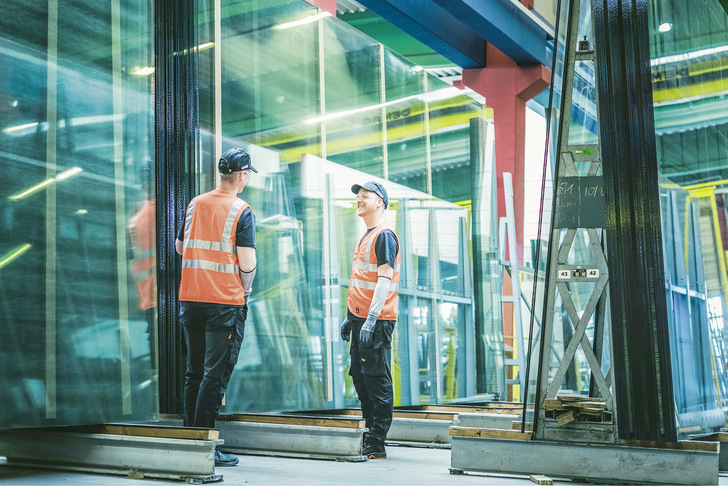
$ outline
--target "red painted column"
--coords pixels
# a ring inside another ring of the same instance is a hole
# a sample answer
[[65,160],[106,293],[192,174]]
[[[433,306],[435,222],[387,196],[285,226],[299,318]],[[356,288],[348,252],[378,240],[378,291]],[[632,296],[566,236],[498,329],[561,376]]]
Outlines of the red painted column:
[[544,65],[519,66],[504,54],[489,44],[486,51],[486,67],[479,69],[465,69],[462,75],[462,84],[485,97],[486,105],[492,108],[494,113],[495,144],[497,177],[498,217],[505,217],[505,203],[503,185],[503,172],[511,172],[513,181],[515,217],[519,263],[523,263],[524,172],[525,116],[526,102],[548,87],[550,82],[550,71]]
[[312,5],[320,8],[331,13],[336,18],[336,13],[337,0],[305,0]]

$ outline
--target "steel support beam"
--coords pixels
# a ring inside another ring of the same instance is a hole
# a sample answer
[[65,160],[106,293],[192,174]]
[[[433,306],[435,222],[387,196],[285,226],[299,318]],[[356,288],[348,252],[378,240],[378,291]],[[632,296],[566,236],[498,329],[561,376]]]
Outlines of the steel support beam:
[[[387,442],[397,443],[401,445],[426,445],[430,447],[436,444],[450,444],[450,438],[449,431],[451,427],[459,425],[458,412],[453,410],[427,410],[406,409],[402,410],[394,410],[392,424],[387,437]],[[361,416],[361,411],[357,409],[339,409],[331,410],[306,411],[297,422],[297,426],[303,425],[306,421],[324,423],[330,421],[338,421],[343,422],[361,421],[363,427],[364,422]],[[277,416],[278,419],[291,421],[297,415]],[[227,438],[225,448],[230,444]]]
[[219,481],[223,477],[215,475],[214,454],[215,447],[222,444],[222,440],[201,440],[91,433],[66,432],[55,430],[24,429],[0,432],[0,448],[7,457],[7,465],[91,472],[106,474],[125,475],[136,478],[148,477],[191,481],[196,483]]
[[719,470],[722,472],[728,471],[728,433],[724,432],[713,433],[715,434],[702,435],[698,435],[690,437],[690,440],[705,441],[716,441],[720,443],[719,462]]
[[426,418],[394,417],[389,431],[387,437],[387,442],[401,443],[403,445],[412,445],[425,444],[429,445],[438,444],[451,444],[451,438],[449,434],[449,430],[451,426],[459,425],[458,416],[456,413],[453,420]]
[[485,52],[486,42],[480,35],[457,19],[444,8],[429,0],[359,0],[359,3],[396,26],[456,64],[464,68],[484,67],[486,61]]
[[519,64],[537,64],[550,65],[549,41],[552,35],[543,24],[537,22],[526,13],[506,0],[358,0],[361,4],[392,23],[448,59],[464,68],[480,68],[486,66],[485,49],[486,42],[493,45]]
[[337,0],[305,0],[310,4],[330,13],[335,17],[337,13]]
[[679,449],[614,445],[606,445],[529,440],[517,440],[456,436],[452,436],[451,473],[461,474],[467,471],[528,475],[537,474],[561,478],[584,479],[599,483],[608,482],[682,484],[701,485],[718,484],[718,467],[719,461],[718,442],[702,442],[694,449]]
[[551,54],[546,46],[551,34],[522,11],[506,0],[433,0],[466,26],[481,35],[483,39],[501,51],[518,64],[542,64],[546,66],[551,66]]
[[459,420],[459,426],[464,427],[468,427],[492,429],[512,429],[515,421],[520,429],[521,415],[504,414],[494,413],[473,413],[461,412],[458,414]]
[[[486,98],[486,104],[493,109],[494,115],[496,175],[498,210],[498,217],[505,217],[505,192],[503,184],[503,174],[507,172],[513,174],[514,214],[518,247],[518,261],[523,262],[524,179],[526,102],[541,92],[549,86],[551,74],[548,68],[541,65],[519,66],[505,53],[490,45],[487,48],[488,67],[481,69],[463,70],[462,85],[472,89]],[[516,261],[512,255],[511,260]]]
[[261,455],[333,460],[358,462],[367,460],[362,454],[363,434],[366,428],[334,427],[253,422],[225,421],[218,421],[217,425],[220,431],[220,436],[225,442],[223,449],[230,452]]

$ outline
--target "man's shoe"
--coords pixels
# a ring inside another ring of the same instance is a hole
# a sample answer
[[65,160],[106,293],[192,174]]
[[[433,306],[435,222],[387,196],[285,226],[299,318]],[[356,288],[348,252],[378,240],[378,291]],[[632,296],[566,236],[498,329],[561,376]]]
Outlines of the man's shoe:
[[371,445],[364,445],[362,450],[362,454],[368,459],[387,459],[386,451],[382,450],[383,451],[375,450]]
[[366,454],[367,459],[387,459],[387,456],[386,451],[371,451]]
[[216,449],[215,452],[215,467],[226,467],[235,466],[239,463],[239,459],[236,455],[223,453]]

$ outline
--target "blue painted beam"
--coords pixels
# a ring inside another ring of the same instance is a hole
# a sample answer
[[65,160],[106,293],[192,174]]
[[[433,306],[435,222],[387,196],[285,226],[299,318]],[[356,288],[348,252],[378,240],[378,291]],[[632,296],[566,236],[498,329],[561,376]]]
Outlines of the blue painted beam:
[[359,3],[404,31],[459,66],[466,68],[476,68],[485,66],[485,58],[486,44],[483,38],[472,29],[456,18],[445,9],[430,0],[358,0]]
[[485,43],[489,43],[519,64],[538,64],[551,65],[550,50],[546,47],[550,35],[526,14],[507,0],[357,0],[364,6],[392,23],[462,68],[485,68]]
[[519,8],[507,0],[430,0],[436,3],[518,64],[533,64],[538,63],[551,67],[551,58],[547,43],[550,37],[548,33]]

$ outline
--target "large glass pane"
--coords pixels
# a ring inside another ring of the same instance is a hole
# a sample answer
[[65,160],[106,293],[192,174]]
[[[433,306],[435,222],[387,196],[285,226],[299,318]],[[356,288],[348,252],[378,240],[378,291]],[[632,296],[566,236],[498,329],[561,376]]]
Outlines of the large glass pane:
[[[524,332],[525,346],[529,353],[525,362],[526,368],[523,379],[526,389],[521,392],[522,400],[528,408],[533,407],[538,399],[537,393],[539,380],[543,380],[542,373],[549,374],[549,370],[540,370],[543,361],[540,352],[543,340],[544,320],[548,318],[546,314],[548,291],[546,287],[546,270],[549,257],[549,244],[552,239],[560,240],[560,231],[549,229],[552,218],[553,200],[549,197],[551,185],[556,175],[551,164],[547,170],[546,175],[538,185],[540,214],[543,226],[534,228],[530,225],[532,237],[535,228],[536,237],[530,240],[531,244],[525,247],[524,262],[530,261],[534,273],[532,278],[525,280],[524,290],[530,309],[528,316],[528,333]],[[541,160],[541,164],[549,164],[558,158],[559,142],[563,114],[561,108],[563,95],[562,91],[566,66],[565,52],[567,40],[568,2],[560,1],[559,15],[556,19],[554,46],[554,64],[552,68],[551,86],[545,119],[546,123],[545,134],[547,142],[546,149],[546,160]],[[522,419],[522,429],[526,429],[527,423],[533,420],[533,414],[526,414]],[[535,201],[531,199],[530,203],[525,204],[524,217],[528,217],[529,208],[534,208]],[[535,160],[536,154],[530,152],[531,148],[527,145],[526,152],[530,155],[526,160]],[[559,365],[549,359],[547,366]],[[533,125],[532,121],[526,125],[527,132]],[[558,308],[561,304],[557,300],[553,305]],[[543,173],[544,165],[540,165],[539,172]],[[531,187],[535,187],[535,181],[530,181]],[[527,120],[532,117],[527,111]],[[547,184],[549,188],[544,188],[542,184]],[[543,191],[544,199],[540,199]]]
[[421,67],[413,65],[388,49],[384,54],[386,97],[387,104],[386,109],[387,153],[389,179],[425,193],[429,193],[425,117],[425,75]]
[[[290,2],[278,1],[268,2],[263,6],[253,1],[223,0],[221,8],[222,22],[221,45],[222,70],[220,84],[222,104],[222,129],[225,136],[234,139],[244,139],[259,146],[274,148],[283,163],[300,160],[302,153],[321,154],[321,125],[317,118],[321,115],[319,36],[322,22],[318,20],[309,21],[317,12],[304,2]],[[215,87],[214,69],[201,73],[200,86],[202,93]],[[215,32],[208,24],[206,31]],[[210,23],[214,17],[209,15]]]
[[384,176],[383,144],[383,116],[385,112],[382,88],[382,72],[380,58],[383,47],[342,22],[325,22],[324,26],[325,38],[324,44],[325,82],[325,112],[322,117],[326,135],[326,159],[377,176]]
[[[215,74],[214,48],[202,49],[215,38],[213,11],[206,7],[200,15],[200,88],[203,158],[197,174],[202,192],[215,186],[214,154],[236,145],[248,149],[258,170],[240,197],[250,203],[256,215],[258,268],[241,356],[230,382],[223,412],[298,410],[359,406],[348,372],[348,345],[339,339],[339,325],[344,314],[353,249],[365,229],[355,212],[355,196],[350,189],[352,184],[377,179],[389,190],[390,204],[384,217],[397,229],[401,247],[400,314],[393,341],[392,368],[397,406],[440,402],[474,394],[476,372],[472,306],[468,186],[447,190],[462,206],[428,196],[429,161],[426,109],[435,110],[439,170],[469,171],[469,119],[480,114],[480,106],[460,91],[434,81],[429,93],[424,72],[339,20],[325,16],[305,2],[247,2],[224,0],[220,11],[222,68],[219,80]],[[214,140],[221,131],[222,146]]]
[[667,298],[671,345],[673,385],[680,437],[700,431],[717,430],[724,425],[724,411],[728,403],[728,377],[726,358],[728,276],[726,272],[726,215],[724,196],[728,182],[728,124],[725,95],[728,83],[725,67],[728,62],[728,16],[717,0],[694,3],[670,0],[651,0],[650,5],[650,42],[658,164],[661,181],[661,209]]
[[63,0],[35,6],[15,0],[4,1],[0,29],[0,101],[0,303],[4,330],[0,345],[0,428],[94,423],[153,419],[157,412],[157,379],[153,337],[156,333],[156,283],[154,178],[152,73],[153,45],[151,3],[145,0],[100,2],[93,0]]

